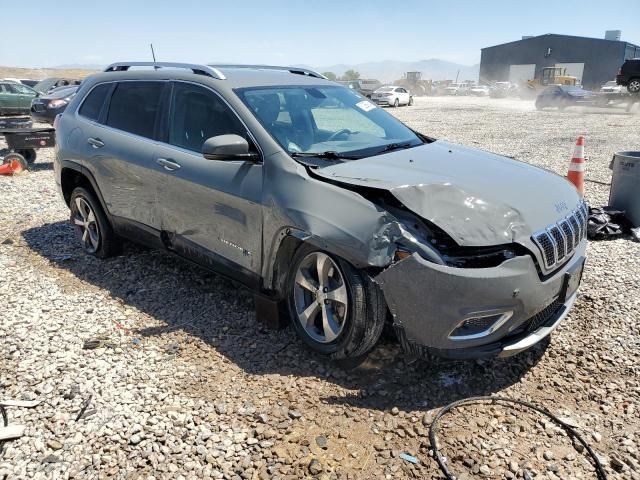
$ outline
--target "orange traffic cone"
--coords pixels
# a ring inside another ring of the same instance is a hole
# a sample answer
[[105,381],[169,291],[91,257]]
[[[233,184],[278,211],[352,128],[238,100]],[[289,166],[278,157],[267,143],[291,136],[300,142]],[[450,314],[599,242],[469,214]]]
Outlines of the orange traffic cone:
[[22,155],[15,153],[10,153],[5,156],[3,162],[0,166],[0,175],[13,175],[18,174],[28,169],[28,165],[26,161]]
[[573,156],[569,168],[567,179],[574,184],[581,196],[584,196],[584,182],[585,162],[584,149],[585,137],[581,135],[577,137]]

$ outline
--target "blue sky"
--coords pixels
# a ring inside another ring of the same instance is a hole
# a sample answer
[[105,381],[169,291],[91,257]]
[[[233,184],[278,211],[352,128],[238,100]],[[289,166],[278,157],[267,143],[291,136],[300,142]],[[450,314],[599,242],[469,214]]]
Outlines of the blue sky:
[[3,40],[0,44],[0,65],[42,67],[66,64],[106,64],[113,61],[150,59],[148,43],[153,41],[158,59],[163,61],[305,64],[319,67],[339,63],[355,63],[387,59],[409,61],[436,58],[467,64],[479,63],[480,48],[519,39],[524,35],[559,33],[602,38],[607,29],[622,29],[622,39],[640,45],[640,0],[628,0],[618,3],[589,0],[540,1],[528,2],[520,0],[496,1],[462,0],[452,1],[384,0],[266,1],[252,0],[224,1],[201,0],[145,1],[104,0],[98,3],[85,0],[47,1],[3,1],[0,10]]

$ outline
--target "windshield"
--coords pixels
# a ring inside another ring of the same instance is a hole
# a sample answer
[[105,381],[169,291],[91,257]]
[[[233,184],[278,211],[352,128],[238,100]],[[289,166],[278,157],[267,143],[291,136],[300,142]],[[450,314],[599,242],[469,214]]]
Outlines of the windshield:
[[358,94],[344,87],[322,86],[263,87],[240,89],[236,91],[240,97],[275,140],[287,151],[294,156],[311,156],[316,155],[344,159],[355,159],[377,154],[397,148],[407,148],[422,144],[423,140],[398,120]]

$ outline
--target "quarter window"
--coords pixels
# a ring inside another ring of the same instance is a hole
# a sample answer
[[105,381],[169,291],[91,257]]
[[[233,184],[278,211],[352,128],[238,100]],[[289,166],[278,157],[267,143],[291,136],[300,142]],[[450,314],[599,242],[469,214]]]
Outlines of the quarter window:
[[156,119],[159,111],[164,82],[135,82],[123,82],[118,84],[111,98],[106,124],[111,127],[149,138],[153,138]]
[[208,138],[225,134],[237,134],[249,140],[246,130],[234,113],[216,94],[205,88],[196,85],[181,83],[176,83],[174,87],[171,124],[169,130],[169,143],[192,151],[201,152],[204,143]]
[[112,84],[100,84],[94,88],[87,96],[79,110],[79,114],[91,120],[95,121],[99,120],[100,113],[107,94],[111,88]]

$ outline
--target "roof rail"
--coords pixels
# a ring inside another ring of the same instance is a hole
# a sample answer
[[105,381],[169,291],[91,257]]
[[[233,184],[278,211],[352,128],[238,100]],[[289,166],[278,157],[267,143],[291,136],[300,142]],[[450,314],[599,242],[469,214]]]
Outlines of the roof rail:
[[131,67],[154,67],[155,69],[164,68],[177,68],[190,69],[193,73],[208,76],[220,80],[224,80],[226,79],[225,75],[216,68],[211,66],[194,64],[169,62],[119,62],[109,65],[103,72],[127,71]]
[[208,66],[213,68],[220,69],[230,68],[231,69],[255,69],[268,70],[287,71],[294,74],[304,75],[312,77],[326,79],[325,76],[315,71],[309,69],[297,67],[284,66],[262,65],[228,64],[209,64]]

